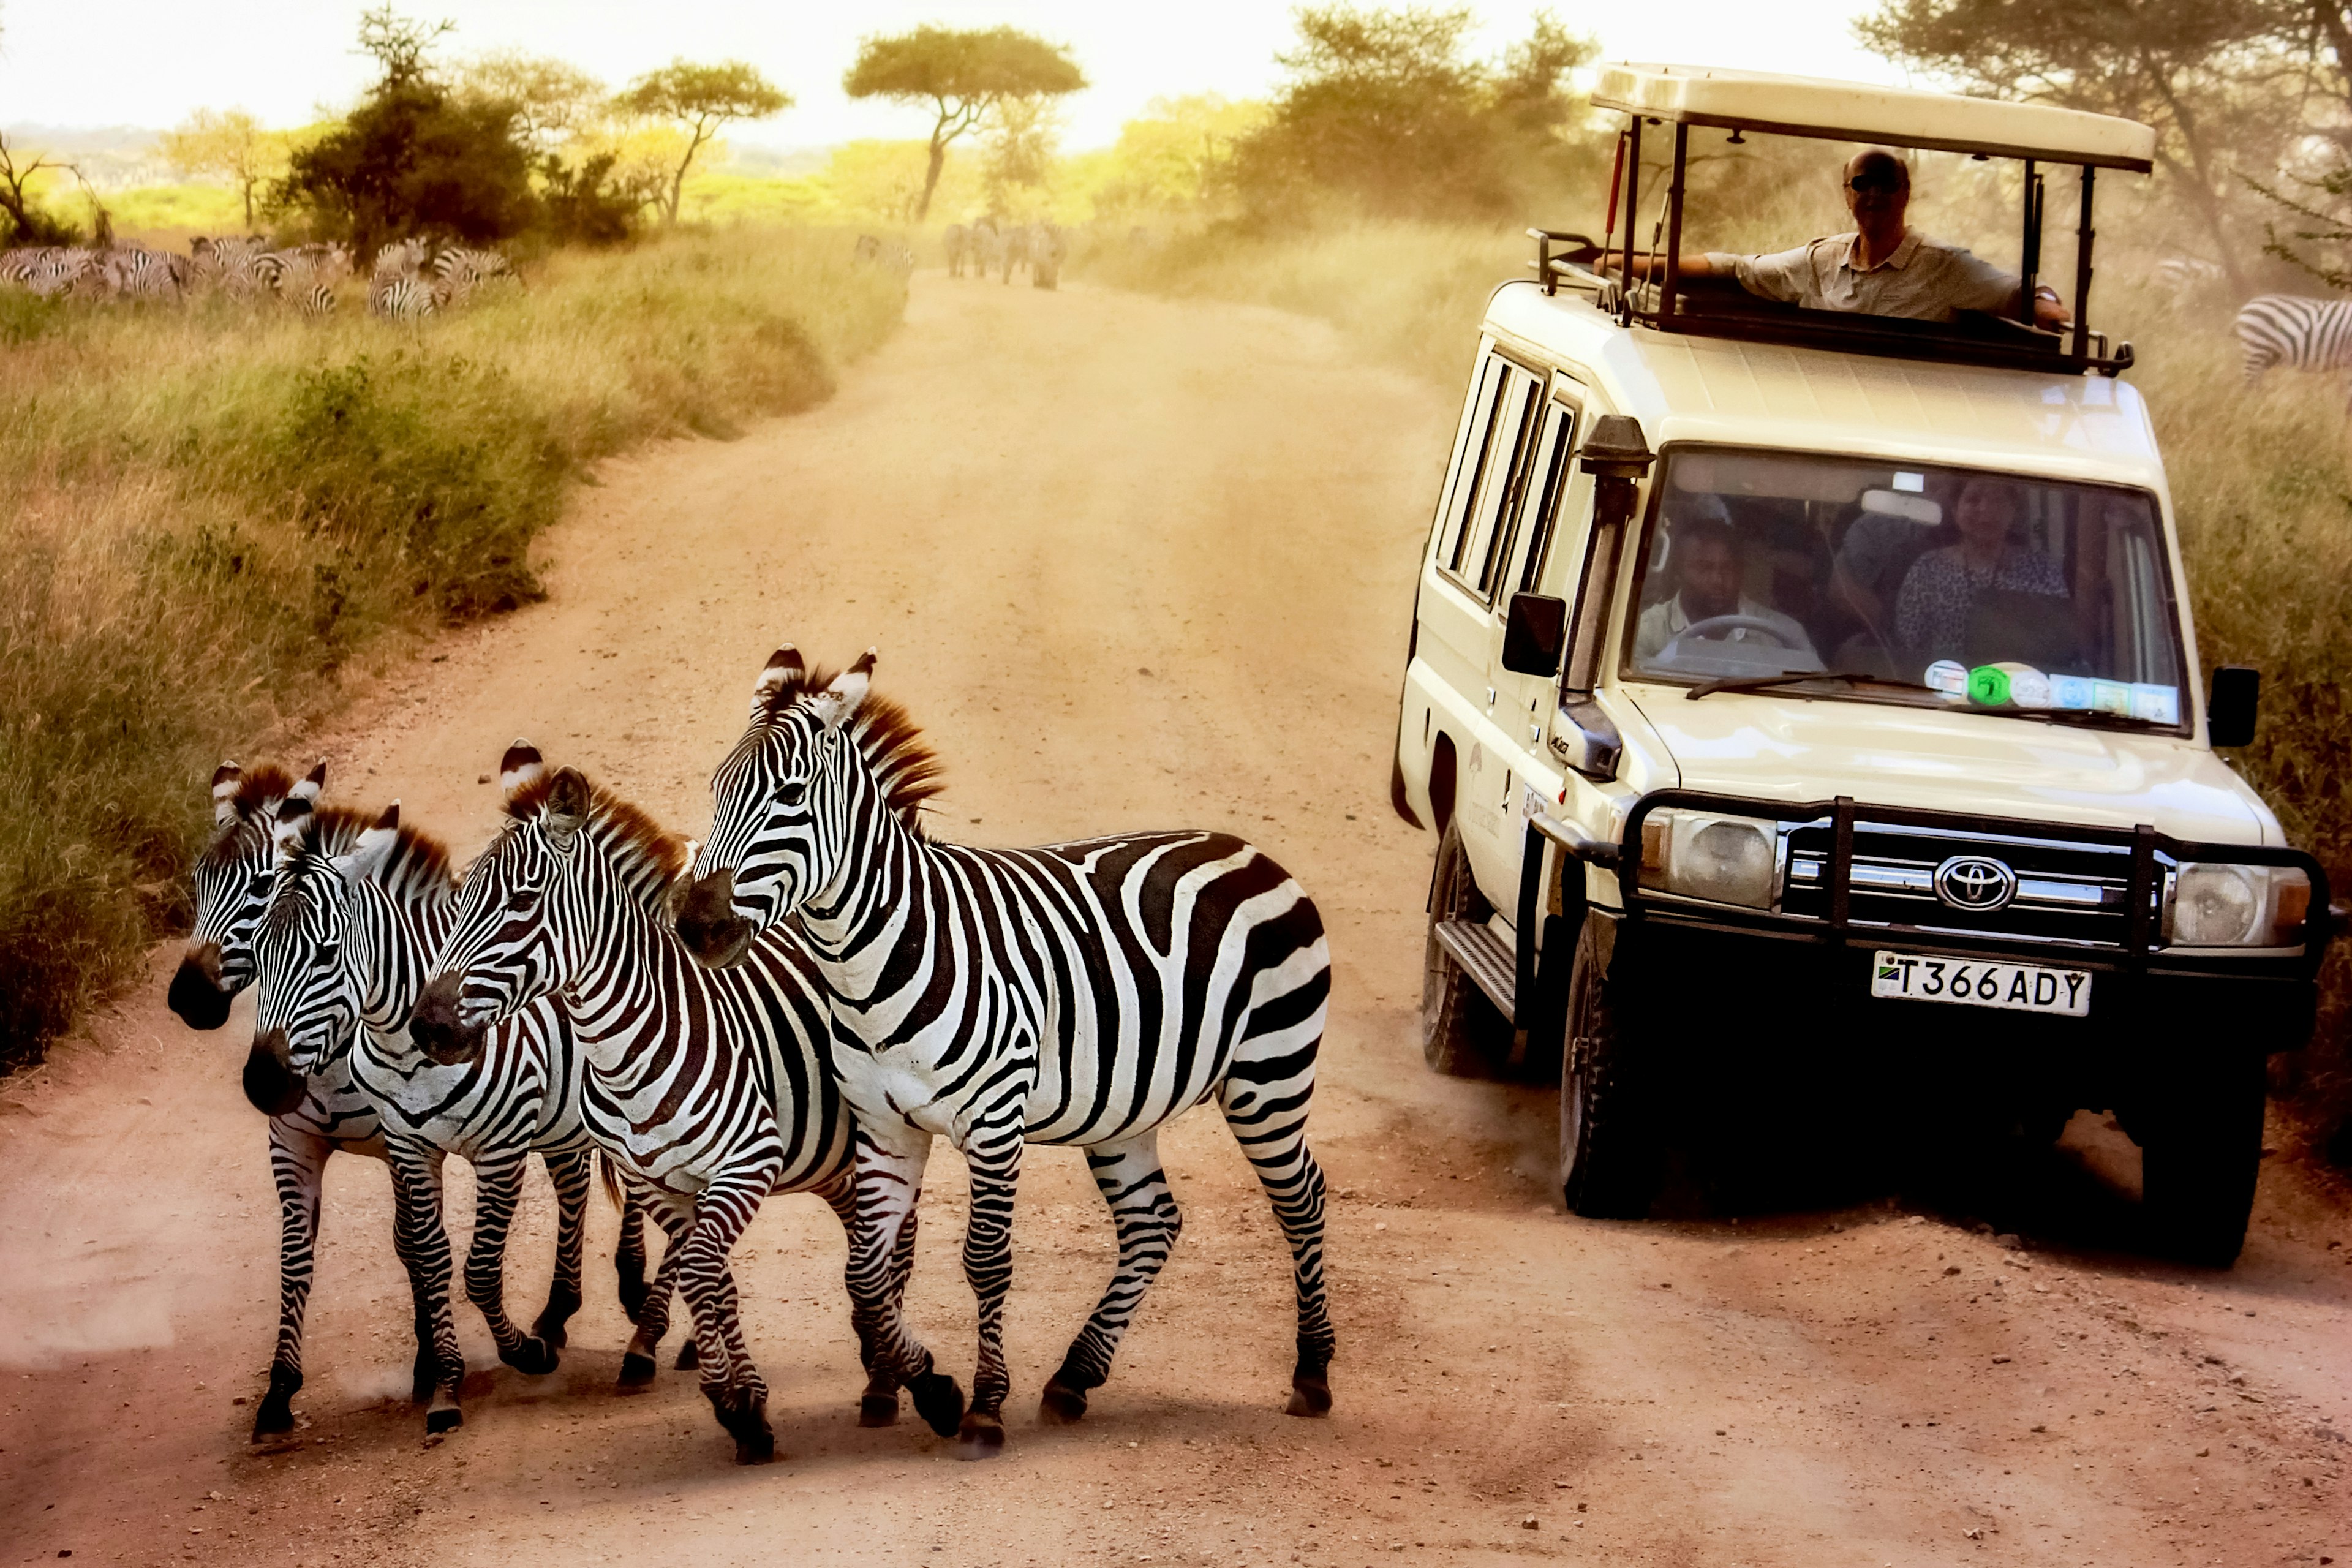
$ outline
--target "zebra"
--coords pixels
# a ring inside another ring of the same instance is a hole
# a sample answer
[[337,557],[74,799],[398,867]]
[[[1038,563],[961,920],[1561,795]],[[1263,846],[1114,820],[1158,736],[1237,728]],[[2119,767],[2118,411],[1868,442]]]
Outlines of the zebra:
[[[676,1281],[692,1310],[704,1394],[747,1465],[773,1458],[774,1438],[765,1415],[767,1386],[746,1352],[727,1253],[770,1193],[814,1192],[825,1198],[848,1231],[856,1219],[849,1121],[832,1073],[830,1020],[821,984],[804,950],[787,934],[751,949],[737,973],[708,973],[679,945],[664,909],[687,852],[641,811],[567,767],[550,773],[538,750],[520,741],[500,760],[508,824],[467,874],[458,909],[410,1026],[433,1060],[462,1063],[480,1053],[485,1031],[552,993],[571,1020],[585,1061],[581,1108],[593,1138],[639,1183],[673,1237]],[[871,1313],[853,1312],[869,1378],[860,1402],[861,1425],[895,1423],[899,1383],[877,1351]],[[950,1379],[912,1381],[917,1405],[938,1430],[953,1432],[961,1400]],[[883,1299],[895,1304],[912,1258],[911,1225],[877,1272]]]
[[2242,349],[2246,384],[2251,388],[2273,365],[2323,372],[2352,370],[2352,301],[2271,294],[2254,297],[2241,309],[2232,324]]
[[424,239],[413,237],[388,243],[379,248],[372,262],[372,276],[379,279],[394,276],[411,276],[420,273],[425,267],[431,254],[430,247]]
[[881,258],[881,241],[875,236],[868,234],[860,234],[856,239],[853,249],[853,260],[869,264],[877,263]]
[[994,218],[983,216],[971,225],[968,245],[969,252],[975,277],[984,279],[999,262],[1002,255],[1002,235]]
[[377,275],[371,279],[367,299],[369,314],[394,321],[419,321],[435,313],[441,304],[436,286],[413,274]]
[[200,288],[214,289],[236,299],[252,299],[271,288],[270,271],[262,259],[269,251],[266,237],[256,236],[212,237],[197,237],[191,243],[190,272],[192,283]]
[[435,253],[431,263],[436,307],[444,309],[467,302],[477,289],[497,279],[520,284],[509,260],[494,250],[450,247]]
[[[592,1181],[593,1148],[580,1117],[580,1059],[566,1020],[551,1002],[533,1005],[498,1030],[474,1063],[452,1068],[430,1063],[412,1043],[404,1026],[433,950],[454,913],[457,884],[440,843],[401,824],[396,802],[343,854],[325,851],[308,800],[287,800],[274,823],[275,870],[270,903],[254,941],[257,987],[254,1053],[306,1079],[339,1061],[377,1113],[396,1194],[396,1248],[430,1314],[438,1374],[425,1420],[428,1436],[463,1424],[458,1398],[465,1365],[448,1301],[451,1247],[443,1222],[442,1166],[450,1152],[472,1163],[478,1186],[466,1291],[487,1321],[502,1362],[531,1376],[554,1372],[581,1295],[584,1210]],[[504,1248],[530,1152],[538,1150],[558,1196],[560,1240],[549,1299],[527,1336],[507,1315],[502,1296]],[[643,1316],[666,1327],[667,1289],[658,1283]]]
[[961,279],[964,273],[968,255],[971,254],[973,247],[972,235],[961,224],[950,224],[943,232],[942,240],[950,278]]
[[931,840],[906,807],[937,790],[935,760],[901,709],[869,695],[873,649],[830,682],[788,647],[772,656],[754,691],[749,729],[714,774],[715,820],[677,910],[679,936],[699,959],[723,966],[781,922],[803,934],[833,997],[835,1065],[857,1123],[858,1223],[851,1280],[908,1382],[931,1372],[931,1359],[877,1287],[883,1247],[915,1205],[933,1138],[945,1133],[967,1157],[972,1195],[963,1263],[978,1300],[979,1355],[959,1453],[974,1459],[1001,1451],[1010,1382],[1001,1345],[1015,1187],[1024,1142],[1082,1147],[1120,1238],[1118,1268],[1101,1300],[1042,1392],[1046,1420],[1077,1420],[1108,1373],[1121,1334],[1174,1245],[1181,1221],[1156,1151],[1159,1130],[1184,1110],[1215,1098],[1271,1201],[1294,1258],[1297,1353],[1289,1413],[1327,1415],[1333,1342],[1323,1275],[1324,1179],[1303,1138],[1328,994],[1328,952],[1320,916],[1300,886],[1267,856],[1235,837],[1203,831],[1139,833],[1026,849],[986,850]]
[[1033,285],[1037,289],[1057,289],[1060,270],[1067,253],[1066,242],[1061,230],[1052,224],[1041,222],[1031,227],[1028,243]]
[[2177,303],[2184,300],[2194,292],[2218,283],[2225,278],[2224,268],[2215,263],[2189,256],[2175,255],[2159,259],[2150,270],[2149,281],[2155,289]]
[[131,246],[112,247],[104,254],[100,264],[106,291],[116,297],[179,299],[187,279],[187,261],[173,253]]
[[1002,280],[1008,286],[1016,268],[1028,268],[1031,264],[1031,233],[1026,226],[1015,225],[1003,233],[998,241],[996,255],[1002,268]]
[[[215,770],[209,784],[215,835],[192,868],[195,924],[168,992],[168,1005],[190,1027],[209,1032],[226,1024],[235,996],[255,979],[253,940],[270,900],[276,855],[273,833],[279,812],[294,803],[310,816],[312,842],[322,855],[343,855],[354,850],[370,820],[360,813],[314,805],[324,784],[324,763],[299,782],[274,764],[247,769],[230,760]],[[257,1405],[251,1436],[257,1443],[292,1431],[291,1398],[302,1387],[302,1332],[312,1276],[324,1165],[337,1152],[388,1158],[374,1105],[352,1079],[347,1058],[308,1079],[295,1079],[273,1056],[249,1054],[243,1075],[246,1095],[268,1119],[268,1149],[280,1216],[279,1326],[266,1393]],[[615,1264],[623,1304],[634,1318],[646,1299],[645,1250],[638,1205],[625,1203]],[[418,1405],[432,1399],[436,1361],[427,1302],[419,1295],[415,1313],[418,1346],[411,1388]]]
[[336,285],[352,273],[349,249],[340,244],[310,244],[264,254],[255,263],[263,273],[271,290],[302,314],[315,316],[331,314],[337,307]]

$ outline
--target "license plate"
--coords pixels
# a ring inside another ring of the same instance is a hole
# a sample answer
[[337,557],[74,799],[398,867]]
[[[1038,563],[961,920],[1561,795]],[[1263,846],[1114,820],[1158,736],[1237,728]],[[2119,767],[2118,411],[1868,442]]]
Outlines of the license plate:
[[2073,1016],[2087,1016],[2092,976],[2086,973],[2007,963],[1963,960],[1878,951],[1873,959],[1872,996],[1919,1000]]

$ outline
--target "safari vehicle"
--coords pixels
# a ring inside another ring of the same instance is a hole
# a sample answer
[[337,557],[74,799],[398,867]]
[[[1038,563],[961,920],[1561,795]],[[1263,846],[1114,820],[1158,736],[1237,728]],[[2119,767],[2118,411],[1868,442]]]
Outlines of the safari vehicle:
[[[1401,816],[1437,833],[1423,1025],[1428,1064],[1447,1073],[1560,1064],[1560,1176],[1570,1206],[1589,1216],[1640,1216],[1660,1187],[1668,1093],[1704,1080],[1707,1056],[1769,1070],[1912,1068],[1938,1099],[2049,1142],[2076,1109],[2112,1110],[2144,1152],[2144,1212],[2161,1247],[2216,1265],[2240,1251],[2260,1157],[2267,1053],[2299,1047],[2313,1026],[2315,971],[2333,926],[2323,873],[2215,751],[2252,739],[2259,677],[2221,668],[2202,694],[2166,477],[2146,407],[2119,374],[2133,356],[2088,326],[2096,174],[2148,169],[2155,139],[2137,123],[2056,109],[1727,71],[1622,66],[1603,71],[1594,102],[1626,115],[1604,239],[1534,230],[1537,274],[1492,295],[1417,589],[1391,795]],[[1685,172],[1694,144],[1764,133],[1953,152],[2023,162],[2021,320],[1927,321],[1799,310],[1678,274]],[[2030,311],[2053,168],[2079,195],[2069,329],[2037,328]],[[1664,190],[1644,193],[1643,139],[1664,168]]]

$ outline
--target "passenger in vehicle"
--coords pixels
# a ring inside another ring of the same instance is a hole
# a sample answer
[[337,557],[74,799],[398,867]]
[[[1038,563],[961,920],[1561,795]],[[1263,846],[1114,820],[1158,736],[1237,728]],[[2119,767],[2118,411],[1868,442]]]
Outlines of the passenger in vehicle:
[[[1703,638],[1785,648],[1807,660],[1814,658],[1810,638],[1799,622],[1748,596],[1743,591],[1746,575],[1745,543],[1718,496],[1705,494],[1670,503],[1668,523],[1669,553],[1665,564],[1673,571],[1676,592],[1642,612],[1636,629],[1635,660],[1648,664],[1685,630],[1699,626]],[[1735,617],[1756,624],[1707,629],[1704,623]]]
[[[1910,229],[1906,219],[1911,189],[1908,164],[1894,153],[1873,148],[1857,154],[1844,165],[1843,198],[1856,226],[1851,232],[1816,239],[1786,251],[1759,255],[1696,253],[1683,257],[1678,269],[1685,277],[1733,277],[1750,294],[1812,309],[1950,322],[1964,310],[2016,317],[2021,278],[1962,248],[1933,240]],[[2071,319],[2054,289],[2037,284],[2034,310],[2036,323],[2048,329],[2066,325]],[[1635,257],[1633,269],[1638,277],[1649,274],[1648,258]]]
[[1906,573],[1896,605],[1895,628],[1898,643],[1924,658],[1968,661],[1973,651],[1969,647],[1971,621],[1980,603],[1999,594],[2067,598],[2067,586],[2058,563],[2013,537],[2021,511],[2016,486],[1994,477],[1969,478],[1960,491],[1955,521],[1960,542],[1923,553]]

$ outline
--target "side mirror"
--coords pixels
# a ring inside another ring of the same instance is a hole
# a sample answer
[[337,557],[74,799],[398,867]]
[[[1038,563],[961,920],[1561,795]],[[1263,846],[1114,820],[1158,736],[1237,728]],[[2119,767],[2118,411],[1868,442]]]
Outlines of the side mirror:
[[1549,678],[1558,674],[1563,650],[1568,607],[1563,598],[1526,593],[1516,594],[1509,603],[1502,656],[1503,668],[1514,673]]
[[2221,666],[2212,671],[2207,714],[2208,742],[2214,747],[2241,747],[2252,743],[2256,729],[2261,679],[2259,670],[2249,667]]

